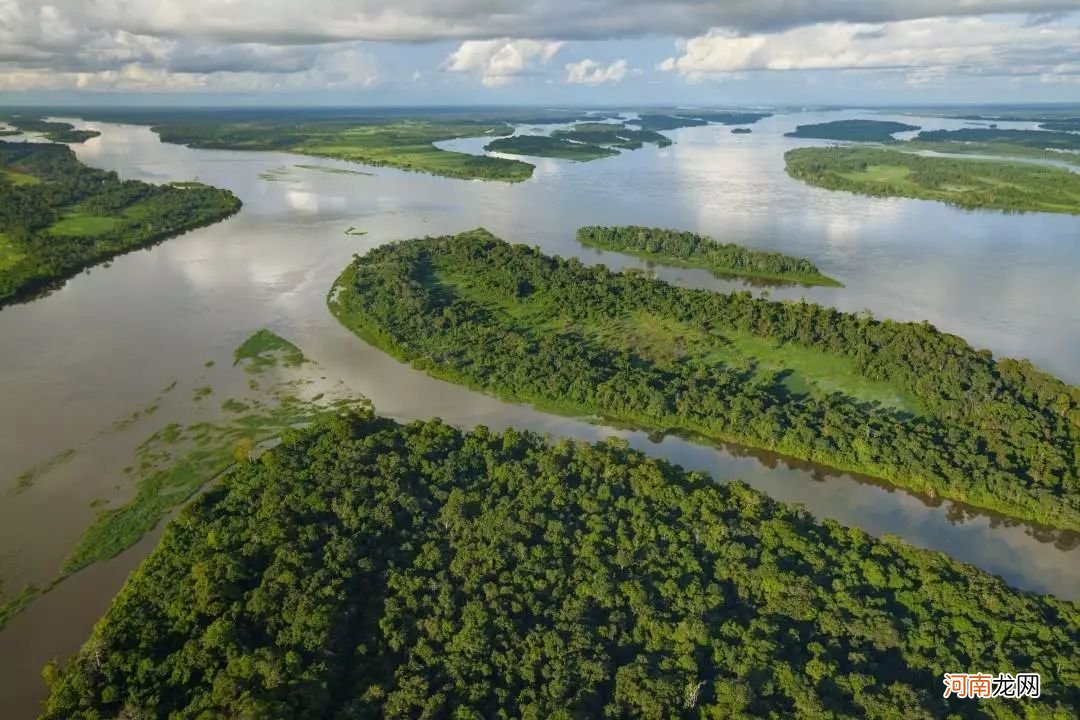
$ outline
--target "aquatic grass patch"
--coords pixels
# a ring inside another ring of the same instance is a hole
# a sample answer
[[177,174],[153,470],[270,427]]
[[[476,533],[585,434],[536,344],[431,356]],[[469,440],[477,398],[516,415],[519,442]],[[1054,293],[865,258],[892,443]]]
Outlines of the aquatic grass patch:
[[260,373],[278,365],[294,368],[299,366],[305,362],[305,358],[301,350],[295,345],[269,330],[264,328],[257,331],[243,342],[234,352],[234,366],[241,365],[249,372]]
[[21,473],[17,478],[14,492],[23,492],[32,486],[38,479],[71,461],[77,454],[75,449],[68,448],[59,452],[47,459]]

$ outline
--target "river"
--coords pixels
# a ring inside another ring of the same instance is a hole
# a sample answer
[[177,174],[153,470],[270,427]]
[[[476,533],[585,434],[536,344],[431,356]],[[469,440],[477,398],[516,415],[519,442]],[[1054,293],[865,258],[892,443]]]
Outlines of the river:
[[[0,447],[0,575],[8,595],[26,583],[47,584],[96,512],[93,501],[121,502],[132,490],[123,471],[139,442],[167,422],[190,422],[208,413],[175,393],[152,416],[112,433],[112,424],[151,402],[175,379],[179,394],[206,383],[221,400],[247,381],[232,370],[232,350],[257,328],[268,326],[318,360],[318,377],[370,398],[381,413],[400,419],[439,417],[460,426],[519,427],[588,441],[617,433],[639,449],[722,479],[740,478],[780,500],[802,503],[814,514],[949,554],[997,574],[1021,588],[1080,599],[1080,540],[1074,535],[1030,526],[773,456],[611,428],[546,414],[429,378],[368,346],[338,325],[324,306],[326,291],[353,254],[395,239],[485,227],[501,237],[618,268],[646,264],[626,256],[583,248],[573,239],[577,226],[588,224],[662,225],[703,232],[722,240],[808,257],[844,288],[769,288],[773,298],[799,298],[900,320],[927,320],[999,355],[1026,357],[1069,382],[1080,384],[1080,217],[963,210],[925,201],[869,198],[810,187],[786,177],[782,152],[817,142],[782,137],[797,124],[860,116],[850,112],[780,114],[756,124],[747,136],[718,125],[674,131],[672,147],[643,149],[589,164],[539,159],[534,179],[518,185],[462,181],[285,154],[198,150],[164,144],[146,127],[76,122],[103,134],[73,148],[84,163],[152,182],[195,179],[234,191],[245,203],[239,215],[90,270],[46,298],[0,311],[0,402],[4,418]],[[153,545],[147,540],[126,554],[63,581],[0,632],[0,703],[6,719],[30,718],[44,690],[37,676],[45,660],[77,649],[127,573]],[[749,286],[692,269],[656,268],[661,277],[681,284],[725,290]],[[69,449],[77,451],[22,492],[14,491],[18,474]],[[965,127],[964,121],[885,116],[931,128]],[[448,142],[446,146],[478,153],[483,139]],[[298,164],[372,173],[363,175],[299,168]],[[345,235],[351,225],[367,235]]]

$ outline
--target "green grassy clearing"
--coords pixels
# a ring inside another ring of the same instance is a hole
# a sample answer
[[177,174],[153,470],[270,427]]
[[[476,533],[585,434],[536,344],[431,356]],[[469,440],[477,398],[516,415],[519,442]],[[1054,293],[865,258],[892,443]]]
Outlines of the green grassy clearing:
[[0,168],[0,178],[8,183],[15,186],[26,185],[36,185],[42,182],[39,178],[33,175],[12,170]]
[[89,215],[75,213],[56,222],[49,229],[50,233],[57,236],[74,237],[96,236],[114,229],[120,223],[120,219],[113,217]]
[[27,256],[4,234],[0,232],[0,271],[13,267]]

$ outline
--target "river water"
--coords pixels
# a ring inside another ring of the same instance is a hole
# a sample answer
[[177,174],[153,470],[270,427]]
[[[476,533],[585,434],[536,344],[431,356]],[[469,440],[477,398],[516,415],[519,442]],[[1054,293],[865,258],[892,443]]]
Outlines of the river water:
[[[808,257],[845,288],[769,288],[772,298],[805,298],[851,311],[870,310],[878,317],[929,321],[999,355],[1026,357],[1071,383],[1080,382],[1080,217],[962,210],[926,201],[870,198],[812,188],[785,176],[782,155],[789,148],[817,143],[782,137],[798,124],[861,116],[852,112],[781,114],[757,123],[749,136],[718,126],[675,130],[671,148],[647,148],[589,164],[537,159],[534,179],[518,185],[462,181],[285,154],[198,150],[164,144],[146,127],[76,122],[103,135],[73,148],[84,163],[150,182],[195,179],[234,191],[245,203],[240,215],[82,274],[45,299],[0,310],[0,471],[0,575],[6,595],[28,583],[47,584],[96,512],[93,500],[122,501],[132,490],[124,472],[139,441],[168,422],[188,423],[207,414],[177,395],[150,417],[111,433],[112,423],[149,403],[175,380],[180,393],[205,384],[223,398],[247,382],[231,370],[232,350],[257,328],[270,327],[317,361],[319,378],[370,398],[381,413],[400,419],[439,417],[461,426],[518,427],[587,440],[620,434],[641,450],[723,479],[739,478],[783,501],[803,503],[813,514],[943,552],[1002,576],[1016,587],[1080,599],[1080,541],[1077,537],[1004,519],[770,455],[611,428],[542,413],[429,378],[368,346],[338,325],[325,308],[325,293],[353,254],[395,239],[485,227],[501,237],[618,268],[645,264],[618,254],[582,248],[574,239],[575,228],[589,223],[662,225],[703,232],[722,240]],[[64,581],[0,632],[0,704],[6,718],[31,717],[44,690],[37,678],[44,661],[75,650],[128,572],[153,545],[146,540],[131,551]],[[749,287],[692,269],[656,268],[661,277],[680,284],[724,290]],[[18,493],[17,475],[71,448],[77,452]],[[893,117],[929,128],[964,127],[963,121]],[[444,146],[479,153],[484,139],[447,142]],[[325,168],[369,173],[326,173]],[[368,234],[345,235],[350,226]]]

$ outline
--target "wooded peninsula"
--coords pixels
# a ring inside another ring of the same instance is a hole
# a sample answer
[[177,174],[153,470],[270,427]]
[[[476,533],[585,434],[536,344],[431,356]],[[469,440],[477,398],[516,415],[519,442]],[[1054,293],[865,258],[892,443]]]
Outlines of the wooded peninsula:
[[707,269],[718,277],[740,277],[796,283],[807,285],[842,286],[839,282],[822,274],[815,265],[808,260],[778,253],[756,250],[729,243],[723,244],[709,237],[693,233],[661,228],[634,226],[588,226],[578,229],[577,240],[585,246],[621,252],[657,262]]
[[902,197],[940,201],[966,209],[984,208],[1022,212],[1080,213],[1080,174],[1056,167],[1000,160],[930,157],[890,149],[858,147],[816,147],[791,150],[784,154],[788,175],[815,186],[879,197]]
[[774,302],[743,292],[728,294],[682,288],[634,273],[616,273],[503,242],[479,229],[456,236],[423,238],[380,247],[355,260],[340,277],[329,297],[330,308],[344,325],[397,357],[442,378],[565,413],[597,416],[663,432],[676,431],[734,442],[884,479],[900,486],[1060,528],[1080,529],[1080,391],[1020,360],[998,359],[926,324],[883,321],[807,303]]
[[64,145],[43,143],[15,143],[0,141],[0,306],[38,294],[53,287],[87,267],[132,250],[149,245],[194,228],[217,222],[240,210],[240,200],[230,192],[191,182],[159,186],[132,180],[123,181],[114,173],[91,168],[79,162],[72,151]]
[[[240,465],[171,523],[157,549],[132,576],[71,663],[45,669],[51,689],[43,720],[102,720],[106,718],[496,718],[788,718],[1074,717],[1080,705],[1080,606],[1011,589],[1000,580],[945,556],[812,518],[739,483],[719,483],[627,449],[622,442],[549,444],[534,433],[477,428],[465,434],[436,420],[403,425],[361,412],[324,420],[307,430],[286,432],[279,447]],[[942,699],[941,674],[961,669],[1042,675],[1039,701]]]

